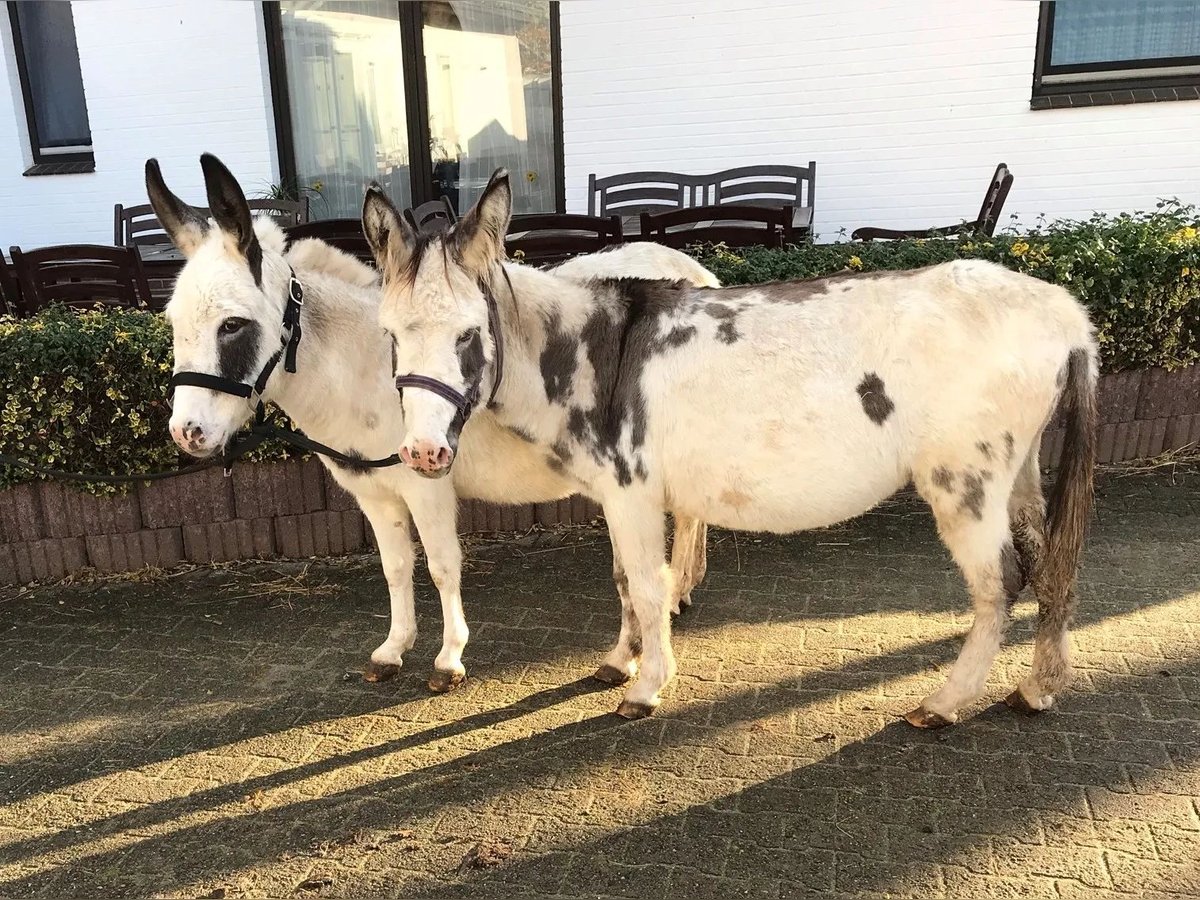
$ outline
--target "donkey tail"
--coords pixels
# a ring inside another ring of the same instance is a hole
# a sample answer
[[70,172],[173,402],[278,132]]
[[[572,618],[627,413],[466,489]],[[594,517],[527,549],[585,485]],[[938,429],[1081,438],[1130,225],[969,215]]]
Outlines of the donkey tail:
[[1062,400],[1067,418],[1063,452],[1058,474],[1049,498],[1047,512],[1047,545],[1035,581],[1035,587],[1043,603],[1069,604],[1093,504],[1094,474],[1097,423],[1096,374],[1097,368],[1094,347],[1081,348],[1071,350],[1066,366]]

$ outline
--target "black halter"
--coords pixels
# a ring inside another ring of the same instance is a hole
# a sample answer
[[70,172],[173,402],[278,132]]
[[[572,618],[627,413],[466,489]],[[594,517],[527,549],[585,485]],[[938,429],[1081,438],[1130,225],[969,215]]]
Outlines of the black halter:
[[399,464],[402,460],[397,454],[381,459],[369,460],[343,453],[318,442],[294,430],[280,428],[267,422],[265,407],[262,397],[268,381],[282,357],[286,372],[295,374],[297,349],[302,336],[300,317],[304,300],[303,287],[291,268],[282,322],[281,345],[266,362],[253,384],[233,380],[222,376],[192,371],[177,371],[169,381],[168,391],[171,398],[177,386],[195,386],[256,401],[255,420],[249,431],[237,434],[224,450],[224,465],[227,476],[234,461],[270,438],[280,438],[300,448],[326,456],[336,461],[353,467],[380,468]]
[[[411,373],[394,377],[397,391],[407,386],[424,389],[440,396],[456,408],[456,415],[452,423],[461,428],[474,410],[480,399],[482,377],[463,393],[441,381],[425,375]],[[488,322],[495,348],[493,364],[494,374],[492,387],[488,401],[489,408],[493,403],[503,379],[504,347],[498,305],[493,292],[488,286],[480,284],[487,306]]]

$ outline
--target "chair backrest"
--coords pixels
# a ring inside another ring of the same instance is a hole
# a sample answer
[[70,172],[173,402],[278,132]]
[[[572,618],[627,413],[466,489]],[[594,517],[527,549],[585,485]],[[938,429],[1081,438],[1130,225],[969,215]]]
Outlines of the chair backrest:
[[436,200],[424,203],[412,208],[405,209],[403,214],[410,225],[420,233],[435,233],[447,231],[458,219],[453,206],[447,197],[443,195]]
[[150,306],[151,294],[138,251],[132,247],[112,247],[100,245],[58,245],[25,252],[18,247],[11,248],[10,254],[20,287],[20,314],[30,316],[54,302],[78,308],[89,308],[97,304],[126,308]]
[[[171,240],[149,204],[130,206],[114,205],[114,245],[121,246],[158,245],[170,244]],[[249,200],[248,205],[252,213],[264,213],[271,216],[282,228],[308,222],[310,213],[308,197],[297,201],[268,199]],[[206,216],[210,214],[208,207],[197,207],[197,211]]]
[[19,316],[21,311],[21,296],[19,286],[13,270],[0,252],[0,315]]
[[733,168],[707,176],[712,182],[713,204],[726,205],[777,207],[783,205],[789,205],[796,208],[812,208],[814,204],[815,172],[816,162],[811,160],[807,167],[780,165],[758,165]]
[[793,208],[789,206],[768,207],[725,205],[718,212],[711,207],[690,208],[657,214],[645,213],[641,215],[640,235],[644,239],[676,248],[705,243],[724,243],[732,247],[753,246],[782,247],[793,217]]
[[285,228],[285,233],[289,241],[307,238],[316,238],[363,261],[370,265],[375,266],[374,255],[363,233],[361,221],[355,217],[312,221]]
[[282,227],[288,227],[309,222],[309,202],[306,196],[298,200],[276,199],[256,199],[248,200],[248,205],[252,214],[266,214],[270,216]]
[[589,176],[588,214],[595,216],[635,216],[645,212],[656,213],[710,203],[710,182],[706,177],[659,171],[645,171],[626,173],[598,178],[594,174]]
[[1013,182],[1013,176],[1005,163],[1000,163],[997,167],[990,182],[982,204],[977,222],[978,229],[988,236],[992,236],[997,226],[1000,215]]
[[515,216],[511,219],[506,240],[506,249],[509,256],[515,256],[519,251],[524,262],[540,266],[558,263],[578,254],[594,252],[622,242],[623,236],[620,218],[615,215],[605,217],[571,214],[531,214]]

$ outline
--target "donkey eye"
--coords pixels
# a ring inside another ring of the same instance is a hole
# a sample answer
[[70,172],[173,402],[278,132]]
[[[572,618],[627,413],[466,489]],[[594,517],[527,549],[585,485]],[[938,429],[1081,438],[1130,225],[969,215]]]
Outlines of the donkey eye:
[[241,330],[244,326],[248,324],[247,320],[235,317],[224,320],[220,325],[218,330],[220,335],[231,335],[236,333]]
[[456,347],[462,347],[468,344],[474,337],[477,333],[478,329],[469,329],[459,335],[456,342]]

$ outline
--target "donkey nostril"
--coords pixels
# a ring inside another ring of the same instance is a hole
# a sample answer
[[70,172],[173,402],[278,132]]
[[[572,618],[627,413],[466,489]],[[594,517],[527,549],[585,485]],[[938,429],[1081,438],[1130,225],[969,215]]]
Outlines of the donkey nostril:
[[449,449],[445,447],[443,447],[438,450],[436,461],[439,466],[445,466],[450,463],[451,455]]

